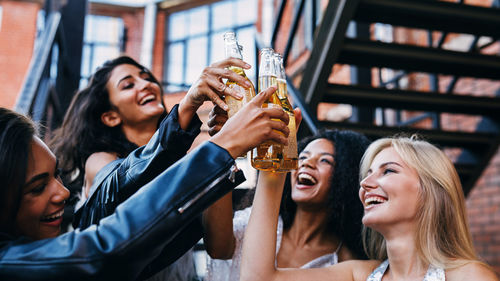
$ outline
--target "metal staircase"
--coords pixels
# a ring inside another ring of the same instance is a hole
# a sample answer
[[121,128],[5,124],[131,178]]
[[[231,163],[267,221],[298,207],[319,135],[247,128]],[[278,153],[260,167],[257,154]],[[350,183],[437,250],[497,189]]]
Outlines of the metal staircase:
[[[444,149],[453,149],[460,154],[455,160],[455,165],[462,181],[465,195],[470,191],[498,149],[500,142],[500,97],[496,96],[455,95],[454,90],[459,77],[483,78],[500,81],[500,56],[481,54],[481,49],[494,43],[500,38],[500,16],[499,1],[494,1],[491,8],[466,5],[460,2],[446,2],[434,0],[331,0],[324,12],[321,24],[316,27],[314,42],[310,55],[303,72],[299,90],[292,86],[290,92],[296,105],[302,109],[306,126],[302,126],[300,135],[316,131],[321,127],[356,130],[373,139],[403,132],[416,133]],[[428,30],[429,42],[428,47],[371,41],[368,29],[370,23],[381,23],[393,26],[423,29]],[[353,117],[343,122],[318,121],[315,116],[319,103],[349,104],[355,107]],[[464,131],[450,130],[440,123],[443,114],[461,114],[481,117],[480,121],[475,131]],[[400,79],[414,72],[428,73],[431,90],[427,92],[413,91],[399,88]],[[463,52],[441,49],[449,33],[471,34],[475,36],[468,52]],[[332,84],[327,81],[335,63],[349,64],[353,70],[351,74],[351,85]],[[371,68],[384,68],[402,72],[388,81],[373,82]],[[376,121],[375,113],[389,108],[396,112],[396,122]],[[453,76],[445,92],[439,92],[439,73]],[[415,126],[416,122],[429,119],[431,126],[424,129]],[[480,36],[492,37],[491,41],[483,46],[478,46]],[[432,42],[432,31],[441,31],[441,37],[436,42]],[[401,119],[401,112],[413,112],[413,118]],[[296,32],[292,26],[288,41],[290,45]],[[303,7],[303,1],[297,5],[296,18]],[[358,32],[347,31],[352,21]],[[286,57],[290,51],[287,44]]]

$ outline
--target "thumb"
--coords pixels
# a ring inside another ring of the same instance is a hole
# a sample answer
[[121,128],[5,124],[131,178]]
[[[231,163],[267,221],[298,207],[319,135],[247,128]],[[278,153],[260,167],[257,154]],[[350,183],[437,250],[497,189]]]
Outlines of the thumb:
[[294,109],[294,113],[296,125],[296,126],[297,131],[302,121],[302,113],[300,109],[300,107],[299,109],[298,107]]
[[277,89],[277,87],[273,85],[261,92],[256,96],[253,98],[251,102],[260,107],[262,106],[264,102],[268,100],[271,96]]

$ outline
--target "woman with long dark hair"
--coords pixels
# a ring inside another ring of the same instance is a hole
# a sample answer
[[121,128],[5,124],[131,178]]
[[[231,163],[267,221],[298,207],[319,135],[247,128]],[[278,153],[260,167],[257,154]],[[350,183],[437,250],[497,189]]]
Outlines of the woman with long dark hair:
[[[359,170],[359,162],[370,140],[360,134],[351,131],[323,130],[313,136],[308,137],[299,142],[299,168],[291,172],[287,180],[281,203],[279,221],[277,226],[276,255],[276,265],[281,268],[311,268],[324,267],[354,258],[362,259],[367,257],[363,251],[361,239],[361,220],[363,209],[357,198],[359,184],[357,178]],[[205,243],[209,254],[213,259],[209,264],[208,280],[239,280],[242,246],[252,207],[236,212],[233,219],[220,219],[230,217],[221,213],[227,212],[232,216],[231,203],[227,195],[205,211]],[[232,260],[221,260],[229,257]],[[217,216],[218,220],[210,219]]]

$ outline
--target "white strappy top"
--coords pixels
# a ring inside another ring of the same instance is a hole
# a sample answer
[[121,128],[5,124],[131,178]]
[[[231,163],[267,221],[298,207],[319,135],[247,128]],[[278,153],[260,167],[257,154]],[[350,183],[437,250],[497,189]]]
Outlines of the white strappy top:
[[[444,269],[435,267],[433,265],[429,265],[429,267],[424,277],[423,281],[445,281],[445,273]],[[367,279],[367,281],[381,281],[383,276],[389,265],[389,264],[388,260],[386,260],[380,264],[370,275]]]
[[[207,269],[207,273],[204,280],[207,281],[232,281],[239,280],[239,276],[241,261],[243,238],[249,219],[251,211],[251,207],[235,212],[233,220],[233,228],[236,243],[235,247],[235,251],[231,260],[226,260],[210,259],[208,256]],[[303,265],[301,268],[313,268],[326,267],[338,263],[338,257],[337,252],[339,251],[341,244],[335,252],[317,258]],[[277,237],[276,254],[278,253],[281,245],[283,230],[283,222],[280,216],[278,221],[277,232]]]

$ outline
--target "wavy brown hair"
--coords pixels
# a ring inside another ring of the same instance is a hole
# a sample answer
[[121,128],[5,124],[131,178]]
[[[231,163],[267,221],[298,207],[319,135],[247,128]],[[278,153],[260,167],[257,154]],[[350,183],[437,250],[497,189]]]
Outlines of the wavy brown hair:
[[[162,88],[160,83],[152,74],[149,70],[128,56],[122,56],[105,62],[91,77],[87,86],[73,97],[72,101],[65,115],[62,126],[54,132],[53,136],[49,142],[49,145],[59,160],[59,166],[62,170],[62,175],[65,183],[74,189],[82,187],[83,181],[85,162],[91,154],[98,152],[108,152],[115,153],[120,157],[124,157],[137,147],[137,145],[129,141],[122,130],[121,126],[111,127],[106,126],[101,120],[101,115],[113,108],[109,98],[109,94],[106,85],[111,75],[111,73],[118,65],[129,64],[137,67],[150,75],[153,83],[158,84]],[[165,112],[159,122],[161,121],[166,114]]]

